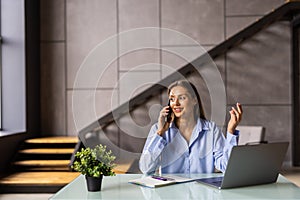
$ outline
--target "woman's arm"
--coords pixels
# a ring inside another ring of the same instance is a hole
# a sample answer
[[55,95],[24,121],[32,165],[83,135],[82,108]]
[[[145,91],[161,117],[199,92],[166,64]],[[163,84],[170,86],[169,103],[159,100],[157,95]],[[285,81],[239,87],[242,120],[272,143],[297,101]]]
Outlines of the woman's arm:
[[236,130],[236,128],[242,119],[242,116],[243,112],[242,107],[240,103],[236,103],[236,108],[232,107],[233,108],[229,111],[230,115],[230,119],[228,123],[227,130],[227,132],[226,139],[220,129],[215,126],[214,133],[215,140],[214,141],[214,151],[215,167],[219,170],[223,172],[225,172],[232,148],[238,144],[238,139],[239,131]]
[[216,168],[222,172],[225,172],[232,148],[237,145],[238,137],[239,133],[240,132],[236,130],[233,135],[232,133],[227,132],[226,138],[224,135],[221,130],[217,127],[215,125],[214,134],[214,138],[215,136],[214,143],[214,148],[213,152],[215,163],[214,161],[215,168]]
[[150,174],[155,172],[160,163],[160,157],[161,153],[166,145],[167,142],[164,138],[157,134],[158,127],[156,123],[155,125],[153,125],[150,131],[143,150],[142,154],[140,158],[139,165],[140,170],[145,174]]
[[170,124],[172,121],[174,117],[174,115],[172,115],[171,120],[166,120],[166,118],[170,111],[170,106],[168,105],[163,108],[160,112],[159,118],[158,119],[158,123],[152,126],[145,144],[144,147],[142,154],[140,158],[139,165],[140,170],[145,174],[149,174],[155,172],[155,171],[159,165],[159,158],[161,154],[162,151],[166,145],[166,140],[161,136],[167,131],[168,131]]

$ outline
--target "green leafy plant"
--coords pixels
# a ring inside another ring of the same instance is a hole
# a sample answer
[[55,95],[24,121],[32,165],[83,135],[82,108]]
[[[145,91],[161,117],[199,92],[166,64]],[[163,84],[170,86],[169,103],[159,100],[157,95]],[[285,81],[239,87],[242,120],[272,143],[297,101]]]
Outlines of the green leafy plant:
[[75,155],[75,161],[71,167],[73,169],[85,175],[98,178],[102,174],[105,176],[114,176],[115,174],[112,170],[116,165],[112,162],[117,158],[113,155],[111,151],[107,151],[105,144],[104,146],[100,144],[93,148],[94,149],[88,148],[82,148],[81,151],[77,152]]

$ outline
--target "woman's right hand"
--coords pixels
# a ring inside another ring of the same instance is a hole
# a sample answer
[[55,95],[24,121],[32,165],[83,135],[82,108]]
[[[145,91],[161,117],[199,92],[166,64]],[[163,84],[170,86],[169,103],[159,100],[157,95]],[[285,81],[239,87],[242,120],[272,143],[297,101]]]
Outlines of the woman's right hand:
[[160,114],[158,120],[158,127],[157,134],[161,136],[162,136],[163,133],[168,130],[169,127],[171,122],[172,122],[174,117],[174,113],[172,113],[172,120],[169,121],[169,123],[166,119],[168,114],[171,110],[171,107],[169,106],[165,106],[160,112]]

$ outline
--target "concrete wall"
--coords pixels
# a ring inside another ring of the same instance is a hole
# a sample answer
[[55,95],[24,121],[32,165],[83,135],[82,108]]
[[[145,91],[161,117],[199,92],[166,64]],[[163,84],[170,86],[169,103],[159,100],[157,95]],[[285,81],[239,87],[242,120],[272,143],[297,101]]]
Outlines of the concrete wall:
[[[285,0],[185,0],[118,0],[42,0],[41,5],[41,106],[42,135],[76,135],[78,130],[110,111],[114,107],[148,87],[147,83],[157,81],[170,74],[161,64],[168,65],[175,69],[182,66],[186,61],[167,53],[156,49],[143,49],[131,52],[125,55],[120,55],[121,50],[129,45],[123,37],[119,36],[113,41],[113,48],[108,51],[117,58],[108,66],[99,66],[88,71],[80,71],[80,67],[86,57],[98,44],[112,38],[119,33],[136,28],[149,27],[158,27],[172,29],[185,34],[201,44],[207,50],[223,41],[275,8],[283,4]],[[215,60],[222,77],[227,94],[227,103],[228,109],[237,101],[244,105],[245,114],[242,125],[262,125],[266,127],[266,139],[272,141],[291,140],[291,72],[290,49],[290,31],[288,22],[278,22],[265,29],[240,45],[232,49],[226,54]],[[114,143],[129,151],[139,152],[143,145],[144,138],[147,134],[151,124],[157,115],[157,108],[152,108],[151,103],[164,104],[164,95],[150,100],[143,108],[139,107],[132,113],[126,117],[121,118],[119,123],[124,127],[129,127],[128,132],[138,133],[133,137],[123,134],[112,136]],[[155,41],[158,48],[193,49],[196,45],[187,44],[180,40],[166,37],[160,33]],[[132,118],[145,129],[141,132],[137,130],[130,130]],[[192,76],[189,78],[198,84],[199,88],[203,87],[203,81]],[[79,71],[83,79],[74,84]],[[100,71],[104,71],[101,77],[92,77]],[[205,103],[207,112],[210,113],[209,102]],[[72,106],[72,96],[76,96],[76,100]],[[205,94],[204,99],[209,101],[209,94]],[[148,116],[149,110],[153,112],[153,116]],[[74,121],[74,111],[76,114],[76,127]],[[290,161],[290,151],[286,161]]]

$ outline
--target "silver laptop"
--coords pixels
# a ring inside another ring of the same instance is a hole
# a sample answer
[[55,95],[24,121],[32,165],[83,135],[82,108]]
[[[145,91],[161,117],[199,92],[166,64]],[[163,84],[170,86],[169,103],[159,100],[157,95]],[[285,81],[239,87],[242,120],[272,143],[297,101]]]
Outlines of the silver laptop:
[[197,179],[196,182],[202,183],[221,189],[233,188],[238,187],[255,185],[271,183],[276,182],[280,170],[289,144],[288,142],[282,142],[280,143],[275,143],[252,145],[237,146],[233,147],[227,166],[224,176],[218,177],[207,178]]

